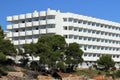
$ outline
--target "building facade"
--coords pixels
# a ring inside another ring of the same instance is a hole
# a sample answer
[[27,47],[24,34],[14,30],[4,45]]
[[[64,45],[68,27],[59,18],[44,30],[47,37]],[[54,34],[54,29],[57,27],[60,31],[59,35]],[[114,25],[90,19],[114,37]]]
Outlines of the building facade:
[[27,44],[32,42],[35,43],[36,43],[39,37],[46,34],[49,35],[54,35],[56,34],[64,36],[68,44],[74,42],[78,42],[76,43],[80,44],[80,48],[84,51],[83,57],[84,61],[79,67],[89,68],[92,64],[94,64],[97,59],[103,54],[111,54],[112,56],[112,57],[116,63],[116,67],[119,67],[120,65],[120,23],[118,23],[101,19],[85,16],[67,12],[68,13],[63,13],[58,10],[52,10],[48,9],[47,11],[39,11],[41,12],[34,11],[33,13],[29,13],[11,16],[7,16],[7,21],[11,24],[7,25],[7,30],[9,31],[7,34],[7,38],[9,38],[15,46],[19,47],[21,48],[23,44]]

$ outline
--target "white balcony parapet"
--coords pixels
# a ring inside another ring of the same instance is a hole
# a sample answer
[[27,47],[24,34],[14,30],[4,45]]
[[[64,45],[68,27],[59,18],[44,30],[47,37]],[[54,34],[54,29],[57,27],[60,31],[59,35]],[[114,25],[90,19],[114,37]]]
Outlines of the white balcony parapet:
[[26,18],[32,18],[32,13],[27,13],[26,16]]
[[18,20],[18,15],[14,15],[16,16],[13,16],[13,20],[16,21],[14,20]]
[[47,24],[55,24],[55,19],[48,19],[47,22]]
[[21,14],[20,16],[19,14],[19,19],[25,19],[25,14]]
[[20,28],[24,27],[23,28],[25,27],[25,23],[21,23],[19,24]]
[[26,27],[31,27],[32,26],[32,22],[27,22],[26,25]]
[[39,14],[39,16],[46,16],[46,11],[41,11]]
[[10,30],[12,29],[12,25],[7,25],[7,29]]
[[41,20],[40,23],[40,25],[46,25],[46,20]]
[[12,16],[8,16],[7,19],[8,22],[12,21]]
[[39,17],[39,13],[36,11],[34,11],[32,15],[32,17]]
[[33,24],[33,26],[39,26],[39,21],[34,21]]
[[13,29],[18,28],[19,28],[19,25],[17,24],[13,24]]
[[47,13],[47,15],[56,15],[56,11],[54,10],[48,10]]

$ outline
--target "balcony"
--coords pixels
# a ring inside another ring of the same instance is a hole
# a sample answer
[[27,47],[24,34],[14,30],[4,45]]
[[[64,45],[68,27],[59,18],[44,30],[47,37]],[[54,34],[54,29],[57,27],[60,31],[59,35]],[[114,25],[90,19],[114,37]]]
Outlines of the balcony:
[[19,33],[18,32],[14,32],[13,35],[13,37],[18,37],[19,35]]
[[46,16],[46,12],[44,11],[42,11],[38,14],[40,14],[40,16]]
[[25,14],[21,14],[19,17],[19,19],[25,19]]
[[16,15],[14,16],[13,17],[14,22],[16,20],[18,20],[18,16]]
[[24,28],[25,27],[25,23],[21,23],[19,24],[20,28]]
[[55,19],[48,19],[47,22],[47,24],[55,24]]
[[26,35],[32,35],[32,31],[26,31]]
[[46,32],[47,34],[46,29],[41,29],[40,32],[40,34],[46,34]]
[[47,13],[47,15],[56,15],[56,11],[54,10],[48,10]]
[[39,30],[33,30],[33,34],[39,34]]
[[12,37],[12,32],[8,32],[10,33],[7,33],[7,37]]
[[18,24],[13,24],[13,30],[15,28],[19,28]]
[[32,26],[32,22],[27,22],[26,25],[26,27],[31,27]]
[[17,40],[18,41],[13,41],[14,46],[15,45],[19,45],[19,41]]
[[8,16],[7,19],[8,22],[12,21],[12,16]]
[[28,43],[28,44],[32,42],[32,39],[26,39],[26,43]]
[[12,25],[7,25],[7,29],[10,30],[12,29]]
[[55,33],[56,32],[55,28],[53,28],[49,29],[51,28],[47,29],[47,33]]
[[19,40],[20,45],[21,44],[25,44],[25,40]]
[[32,14],[31,13],[27,13],[26,16],[26,18],[32,18]]
[[32,16],[35,17],[39,17],[39,13],[36,11],[35,11]]
[[33,39],[33,43],[37,43],[38,39],[34,38],[36,39]]
[[34,21],[33,24],[33,26],[39,26],[39,21]]
[[20,32],[20,34],[19,32],[20,36],[25,36],[25,32]]
[[46,20],[41,20],[40,23],[40,25],[46,25]]

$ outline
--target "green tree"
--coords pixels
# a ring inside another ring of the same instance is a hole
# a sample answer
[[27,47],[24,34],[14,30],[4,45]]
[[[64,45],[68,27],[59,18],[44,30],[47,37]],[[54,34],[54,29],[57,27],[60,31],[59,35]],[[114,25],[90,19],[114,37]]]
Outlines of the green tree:
[[12,56],[16,55],[16,49],[14,45],[8,40],[5,40],[4,37],[4,32],[1,27],[0,25],[0,52],[1,52],[6,55],[11,55]]
[[0,27],[0,39],[4,39],[4,30],[3,32],[1,25]]
[[43,37],[39,38],[37,45],[38,45],[38,52],[37,53],[39,54],[40,58],[40,63],[45,64],[46,64],[50,67],[52,68],[57,66],[56,61],[59,61],[60,59],[59,55],[60,56],[61,55],[63,48],[64,50],[65,44],[66,43],[64,37],[60,36],[61,35],[48,36],[44,35],[46,36],[41,36]]
[[70,71],[74,71],[72,70],[78,66],[78,64],[79,64],[83,62],[83,58],[82,57],[83,51],[79,48],[79,44],[75,43],[70,43],[68,47],[66,49],[65,53],[66,59],[65,57],[66,61],[65,59],[65,64],[67,64],[67,68],[68,67]]
[[102,66],[106,69],[104,70],[109,70],[110,68],[115,66],[115,63],[111,56],[112,55],[106,54],[104,55],[102,55],[97,61],[98,66]]

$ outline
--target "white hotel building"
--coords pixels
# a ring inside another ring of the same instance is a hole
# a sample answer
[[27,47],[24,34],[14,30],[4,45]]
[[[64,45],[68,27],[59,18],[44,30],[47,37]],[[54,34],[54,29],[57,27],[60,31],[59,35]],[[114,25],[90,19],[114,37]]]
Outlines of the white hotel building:
[[48,9],[47,11],[39,11],[41,12],[34,11],[33,13],[29,13],[11,16],[9,16],[7,17],[7,21],[11,23],[10,24],[6,26],[8,31],[7,37],[11,40],[14,45],[18,47],[22,47],[22,45],[28,43],[32,43],[30,42],[36,43],[39,37],[46,34],[51,35],[57,34],[61,35],[65,37],[67,43],[78,42],[76,43],[80,44],[80,48],[84,51],[83,57],[84,61],[79,67],[83,67],[87,68],[93,64],[94,64],[97,59],[103,54],[111,54],[112,56],[112,57],[116,63],[116,67],[119,67],[120,65],[120,23],[118,23],[101,19],[85,16],[67,12],[68,13],[62,13],[58,10],[52,10]]

